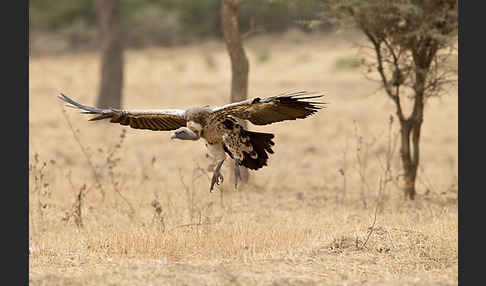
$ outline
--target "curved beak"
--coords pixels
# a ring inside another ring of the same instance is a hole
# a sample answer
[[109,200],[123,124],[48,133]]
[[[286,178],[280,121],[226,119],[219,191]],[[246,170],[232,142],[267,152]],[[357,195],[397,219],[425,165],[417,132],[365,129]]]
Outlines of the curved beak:
[[175,130],[174,134],[170,137],[171,139],[190,140],[198,140],[200,137],[198,132],[194,132],[188,128],[186,127],[182,127],[176,130]]

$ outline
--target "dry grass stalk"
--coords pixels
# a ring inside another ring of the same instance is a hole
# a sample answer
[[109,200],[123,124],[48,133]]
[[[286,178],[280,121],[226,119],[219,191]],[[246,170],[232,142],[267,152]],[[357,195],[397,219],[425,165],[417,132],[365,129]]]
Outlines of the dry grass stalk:
[[345,143],[344,148],[342,154],[343,152],[342,162],[342,166],[339,170],[339,172],[342,177],[342,189],[341,204],[344,203],[345,198],[346,194],[347,184],[347,162],[348,142],[348,137],[345,138]]
[[77,130],[74,129],[68,115],[66,113],[65,109],[62,109],[62,113],[64,118],[68,125],[69,129],[70,129],[75,140],[80,148],[88,163],[92,171],[98,187],[101,193],[103,199],[104,201],[105,195],[105,191],[102,185],[100,180],[100,176],[97,171],[95,165],[94,165],[88,152],[77,135]]
[[[267,44],[278,40],[253,38],[248,44],[249,58],[254,61],[262,47],[272,50],[272,61],[254,68],[250,93],[256,96],[272,94],[291,88],[323,90],[332,97],[332,107],[313,119],[252,128],[258,131],[276,133],[276,147],[268,166],[252,174],[252,183],[235,192],[230,184],[222,194],[208,194],[208,171],[202,171],[210,161],[203,156],[204,147],[197,143],[177,144],[161,133],[127,129],[122,148],[116,149],[121,127],[111,124],[94,124],[81,116],[74,126],[83,131],[76,133],[91,159],[106,193],[102,202],[97,182],[84,156],[71,151],[80,147],[76,140],[66,140],[73,131],[61,122],[63,115],[47,111],[56,101],[54,91],[61,87],[84,102],[95,101],[98,64],[96,54],[81,54],[32,59],[30,63],[30,119],[30,229],[29,246],[33,251],[29,257],[29,279],[32,285],[99,285],[112,284],[149,285],[198,284],[219,285],[239,283],[244,285],[299,284],[337,285],[350,284],[393,285],[424,284],[457,284],[457,202],[431,196],[395,207],[404,197],[393,189],[399,164],[394,147],[395,129],[391,134],[391,153],[383,135],[375,145],[367,147],[373,130],[381,130],[389,115],[387,98],[351,96],[360,93],[370,94],[377,87],[351,71],[336,73],[332,67],[335,60],[353,53],[347,44],[323,38],[297,43],[279,38],[278,50]],[[224,45],[214,44],[206,46],[127,51],[126,106],[143,109],[150,105],[171,108],[208,104],[220,104],[226,98],[228,61]],[[439,102],[430,99],[426,127],[433,136],[423,138],[423,157],[430,182],[438,191],[458,192],[447,183],[457,169],[457,102],[455,97],[448,97]],[[48,207],[42,210],[43,223],[38,212],[37,196],[34,166],[36,152],[38,156],[37,174],[42,165],[41,158],[56,159],[56,165],[48,164],[43,171],[48,190],[39,200]],[[208,74],[206,63],[200,58],[201,50],[210,52],[221,67]],[[77,208],[81,210],[82,230],[74,222],[74,215],[67,224],[62,220],[65,210],[71,211]],[[363,137],[360,153],[362,178],[354,149],[356,133]],[[129,218],[130,208],[111,187],[117,181],[119,190],[132,206],[136,215]],[[345,200],[341,203],[343,178],[336,170],[347,168]],[[345,167],[342,152],[347,136],[354,148],[348,150]],[[316,49],[325,49],[327,53],[312,53],[312,61],[299,62],[303,56]],[[111,179],[106,159],[111,152],[115,161]],[[98,155],[87,146],[106,149]],[[71,170],[72,185],[64,174]],[[281,72],[282,66],[293,66],[286,73]],[[376,199],[383,203],[383,207],[375,208]],[[153,65],[155,61],[167,62],[167,65]],[[389,175],[384,174],[390,159]],[[85,183],[86,188],[79,197],[80,189]],[[160,73],[168,76],[161,83]],[[369,185],[369,190],[362,183],[363,178]],[[363,209],[363,200],[369,204]],[[353,124],[360,127],[357,133]]]

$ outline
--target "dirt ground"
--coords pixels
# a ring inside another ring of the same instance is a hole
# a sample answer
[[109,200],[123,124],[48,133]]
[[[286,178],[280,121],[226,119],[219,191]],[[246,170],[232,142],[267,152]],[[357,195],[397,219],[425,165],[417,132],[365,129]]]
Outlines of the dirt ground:
[[[267,167],[250,173],[250,182],[234,190],[228,163],[223,170],[226,180],[213,194],[209,193],[211,159],[207,157],[203,142],[176,142],[169,139],[171,133],[137,130],[105,122],[90,122],[88,116],[63,106],[56,96],[61,92],[86,105],[94,105],[99,83],[99,55],[94,52],[30,58],[29,165],[29,279],[31,285],[458,285],[458,215],[457,211],[458,135],[458,110],[457,87],[452,87],[444,96],[427,100],[421,144],[421,161],[417,184],[418,195],[415,201],[406,201],[399,188],[401,167],[398,154],[398,122],[390,120],[395,108],[376,82],[365,79],[362,69],[344,65],[359,56],[361,39],[357,34],[311,35],[290,32],[279,37],[263,36],[247,39],[245,46],[250,62],[249,97],[273,96],[286,91],[319,91],[326,95],[327,108],[307,119],[262,126],[249,125],[252,130],[274,133],[276,145]],[[228,103],[231,77],[229,59],[223,43],[207,42],[200,45],[125,51],[124,107],[128,109],[183,108],[199,105],[219,105]],[[390,175],[385,170],[387,161],[391,167]]]

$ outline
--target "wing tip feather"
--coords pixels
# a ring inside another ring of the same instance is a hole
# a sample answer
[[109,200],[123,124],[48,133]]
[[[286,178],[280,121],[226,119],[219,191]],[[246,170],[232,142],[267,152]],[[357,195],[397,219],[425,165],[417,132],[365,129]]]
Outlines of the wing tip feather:
[[103,113],[103,109],[98,109],[100,108],[86,106],[79,103],[73,100],[61,92],[58,96],[59,99],[67,103],[69,105],[66,105],[67,107],[80,109],[84,111],[81,113],[88,114],[101,114]]

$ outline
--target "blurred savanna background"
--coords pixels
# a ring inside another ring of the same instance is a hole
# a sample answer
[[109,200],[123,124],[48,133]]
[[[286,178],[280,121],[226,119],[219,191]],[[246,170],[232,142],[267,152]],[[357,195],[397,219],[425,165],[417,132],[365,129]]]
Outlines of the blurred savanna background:
[[[88,0],[84,1],[30,0],[29,127],[29,279],[31,285],[458,285],[458,103],[457,78],[457,1],[370,1],[280,0],[210,0],[186,1],[164,0]],[[265,168],[249,172],[248,179],[235,190],[229,160],[223,168],[224,182],[209,194],[213,160],[207,156],[203,142],[169,140],[172,133],[133,129],[113,123],[87,120],[92,117],[66,107],[57,97],[60,92],[85,105],[131,109],[184,108],[202,105],[221,105],[246,98],[265,97],[301,90],[323,92],[326,107],[307,119],[257,126],[248,123],[248,129],[276,134],[274,152]],[[405,167],[404,130],[410,126],[410,168]]]

